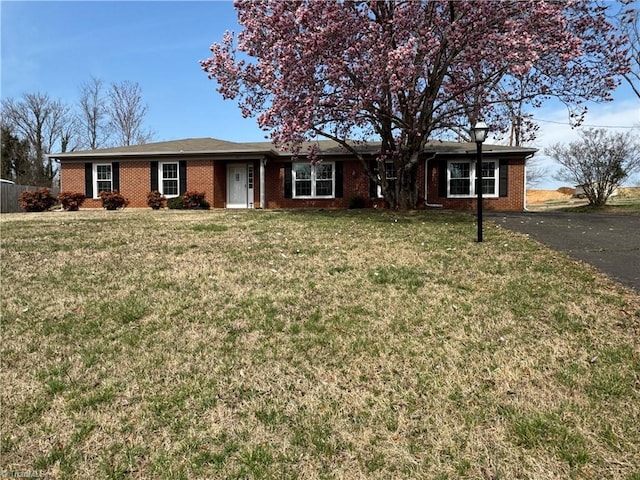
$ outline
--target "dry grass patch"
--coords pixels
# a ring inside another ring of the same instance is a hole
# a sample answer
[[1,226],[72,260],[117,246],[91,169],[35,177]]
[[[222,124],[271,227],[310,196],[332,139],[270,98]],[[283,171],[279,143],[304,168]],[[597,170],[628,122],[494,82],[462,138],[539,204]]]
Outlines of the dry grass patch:
[[561,201],[566,201],[570,200],[575,192],[575,189],[568,189],[562,188],[555,190],[548,190],[530,189],[526,191],[527,204],[537,204],[546,202]]
[[637,478],[640,474],[640,298],[588,268],[514,233],[488,225],[484,244],[476,244],[472,217],[433,211],[399,215],[390,212],[184,211],[133,211],[8,215],[2,217],[2,471],[36,471],[58,478]]
[[609,198],[606,206],[597,208],[588,205],[588,200],[584,198],[574,198],[575,189],[566,187],[562,187],[557,190],[527,190],[527,209],[533,211],[564,211],[578,213],[592,213],[621,214],[623,215],[640,213],[640,187],[626,187],[617,189],[616,195]]

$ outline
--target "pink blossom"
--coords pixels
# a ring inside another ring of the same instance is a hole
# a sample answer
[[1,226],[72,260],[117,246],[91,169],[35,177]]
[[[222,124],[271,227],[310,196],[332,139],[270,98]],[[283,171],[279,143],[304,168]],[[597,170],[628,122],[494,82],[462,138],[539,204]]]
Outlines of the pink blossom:
[[236,0],[235,5],[242,30],[236,38],[228,32],[211,47],[212,56],[200,63],[204,71],[217,82],[217,90],[225,98],[237,100],[244,116],[254,116],[277,145],[296,144],[320,135],[337,141],[357,155],[349,141],[376,135],[388,149],[398,152],[400,168],[414,169],[423,146],[435,135],[463,131],[481,115],[496,129],[506,129],[514,105],[535,107],[551,96],[563,100],[573,112],[580,112],[585,100],[607,100],[628,65],[623,44],[601,8],[588,1],[550,2],[535,0],[480,0],[471,2],[427,1],[387,1],[341,2],[314,0],[295,2],[280,0]]

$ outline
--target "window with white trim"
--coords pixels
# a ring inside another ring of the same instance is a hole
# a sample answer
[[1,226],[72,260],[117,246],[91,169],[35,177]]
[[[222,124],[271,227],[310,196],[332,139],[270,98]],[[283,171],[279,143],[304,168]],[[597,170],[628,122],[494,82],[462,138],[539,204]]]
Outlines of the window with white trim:
[[100,192],[104,191],[109,192],[113,191],[113,175],[112,164],[93,164],[93,186],[94,198],[98,198]]
[[301,162],[292,164],[292,194],[293,198],[333,198],[335,194],[335,167],[333,162],[324,162],[313,165],[307,162]]
[[[476,161],[448,161],[447,176],[447,197],[474,197],[477,195],[476,188]],[[497,161],[482,161],[482,189],[483,196],[492,197],[497,197],[499,193],[499,167]]]
[[159,179],[160,193],[168,198],[177,197],[179,194],[179,168],[177,162],[159,163]]
[[[395,188],[395,183],[397,179],[397,172],[393,161],[386,161],[384,165],[385,170],[385,174],[387,181],[388,187],[392,192]],[[383,197],[381,184],[377,184],[377,195],[380,199]],[[378,176],[379,180],[382,176]]]

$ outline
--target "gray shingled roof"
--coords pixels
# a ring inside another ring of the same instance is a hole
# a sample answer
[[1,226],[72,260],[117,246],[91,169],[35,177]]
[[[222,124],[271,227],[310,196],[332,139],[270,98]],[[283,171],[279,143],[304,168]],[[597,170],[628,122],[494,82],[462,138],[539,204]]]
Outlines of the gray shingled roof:
[[248,151],[253,149],[245,144],[227,141],[211,138],[189,138],[184,139],[118,147],[81,151],[68,152],[53,154],[51,156],[57,158],[61,158],[77,156],[119,154],[157,154],[180,153],[224,152],[239,151]]
[[[290,156],[292,152],[278,151],[271,142],[252,142],[244,143],[232,142],[211,138],[191,138],[184,139],[94,150],[69,152],[50,154],[51,158],[65,160],[92,157],[131,156],[153,156],[189,154],[193,155],[198,154],[249,154],[279,156]],[[425,152],[443,154],[462,154],[475,152],[477,146],[473,143],[467,143],[432,141],[425,147]],[[339,144],[331,140],[322,140],[315,142],[305,142],[300,150],[304,154],[310,145],[316,145],[321,155],[336,155],[345,153],[344,148]],[[495,145],[486,144],[483,148],[484,153],[494,152],[530,154],[535,153],[536,149]],[[373,154],[377,152],[380,146],[380,142],[370,142],[356,145],[360,152]]]

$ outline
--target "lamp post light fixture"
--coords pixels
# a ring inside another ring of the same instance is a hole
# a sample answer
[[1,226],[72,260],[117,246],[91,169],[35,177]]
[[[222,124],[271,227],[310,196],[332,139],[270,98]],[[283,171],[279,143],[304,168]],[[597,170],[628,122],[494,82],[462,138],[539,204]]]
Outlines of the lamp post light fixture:
[[477,242],[483,242],[483,203],[482,192],[483,188],[482,163],[482,145],[486,138],[489,128],[487,124],[483,121],[478,121],[471,130],[471,138],[476,144],[476,175],[477,215],[478,227]]

